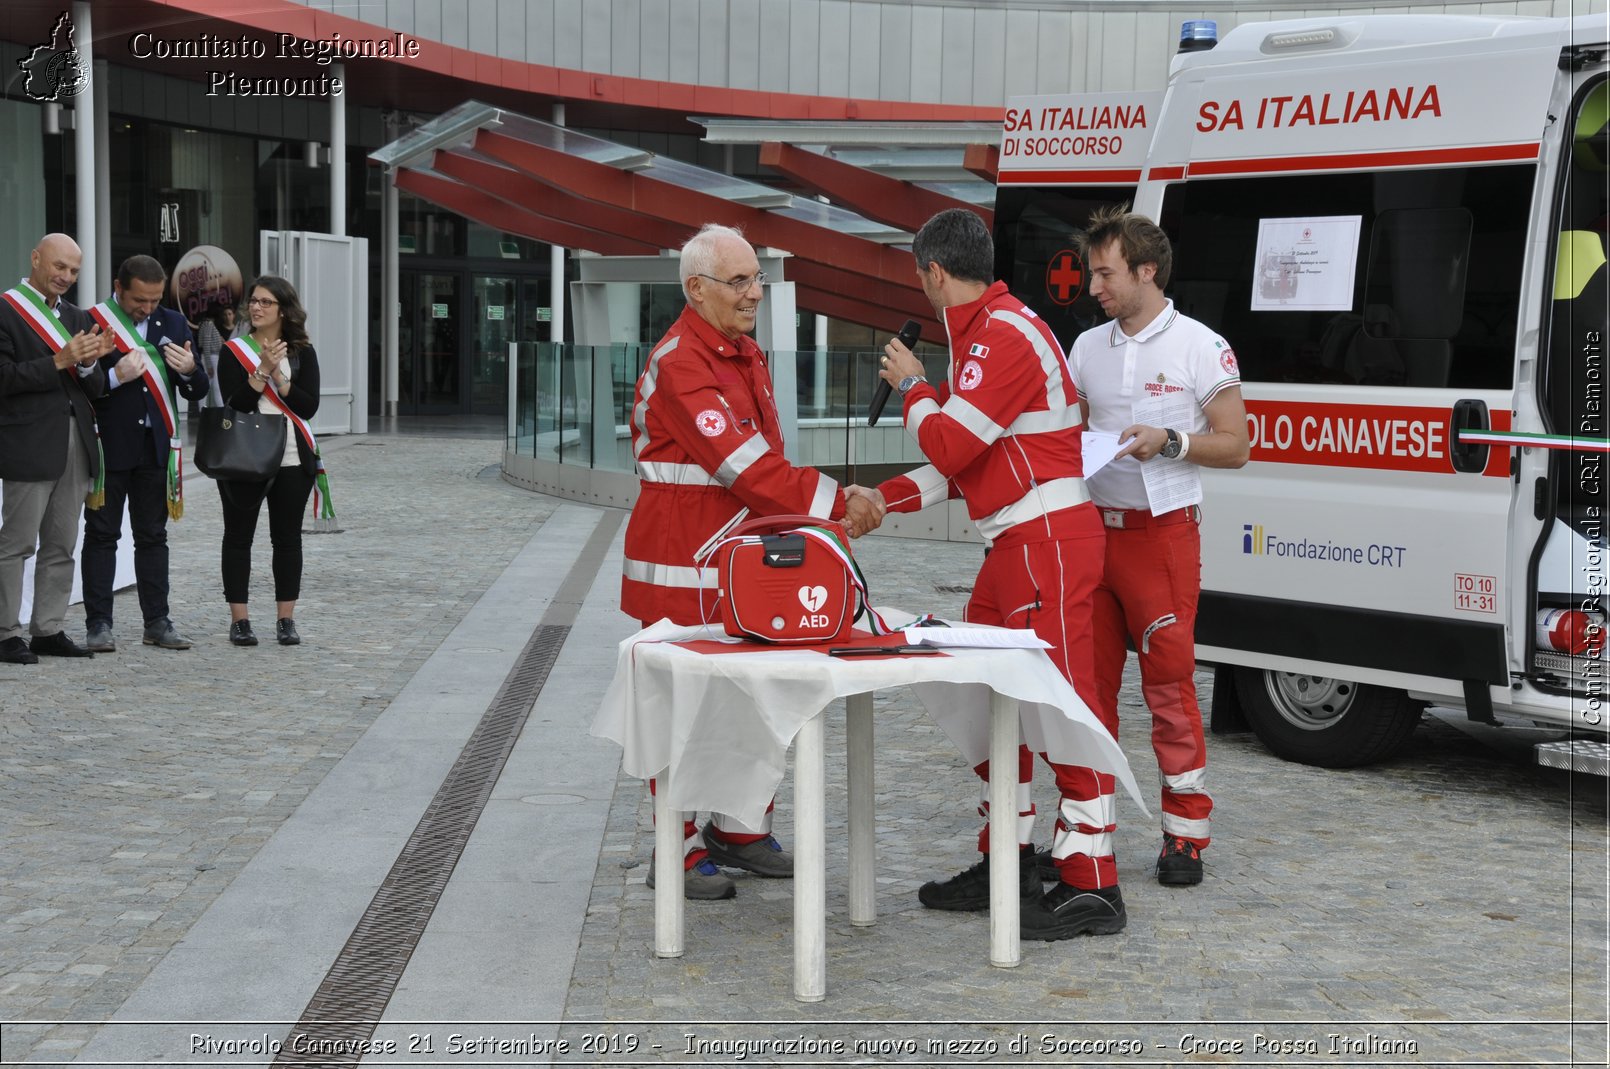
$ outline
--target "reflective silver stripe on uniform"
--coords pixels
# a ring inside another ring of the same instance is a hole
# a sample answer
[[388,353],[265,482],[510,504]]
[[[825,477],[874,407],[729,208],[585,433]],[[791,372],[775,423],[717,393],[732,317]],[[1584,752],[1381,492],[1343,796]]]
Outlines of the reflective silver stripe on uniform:
[[680,336],[671,339],[653,353],[642,377],[640,389],[641,399],[633,411],[633,423],[638,432],[634,446],[634,457],[640,457],[649,443],[649,438],[646,420],[649,400],[657,387],[658,366],[661,359],[676,348],[680,340]]
[[920,444],[919,432],[922,421],[927,418],[938,413],[940,408],[935,398],[925,397],[908,407],[906,415],[906,427],[908,435],[915,441]]
[[1114,832],[1116,825],[1116,810],[1115,795],[1108,793],[1089,800],[1061,799],[1058,809],[1058,819],[1053,840],[1052,853],[1055,859],[1062,860],[1077,854],[1084,854],[1095,860],[1114,855]]
[[1211,837],[1211,821],[1207,819],[1191,820],[1164,811],[1162,815],[1161,828],[1164,834],[1194,839],[1206,839]]
[[627,579],[662,587],[694,589],[717,587],[718,572],[713,567],[702,570],[693,567],[669,565],[627,558],[624,562],[623,573]]
[[1005,428],[996,423],[987,415],[958,394],[953,394],[946,402],[942,410],[946,416],[956,421],[986,446],[992,444],[1005,433]]
[[[1023,846],[1032,842],[1033,830],[1037,815],[1037,810],[1032,799],[1032,784],[1020,782],[1017,786],[1017,805],[1018,809],[1017,824],[1018,843]],[[989,794],[990,788],[988,780],[983,780],[981,788],[981,798],[978,808],[979,816],[988,821],[990,814]]]
[[907,473],[907,477],[915,484],[921,496],[921,506],[926,507],[946,501],[949,495],[949,480],[931,464]]
[[1051,481],[1030,489],[1019,501],[977,521],[979,532],[985,538],[992,541],[1017,524],[1045,516],[1062,509],[1074,507],[1089,501],[1089,495],[1082,478],[1066,478]]
[[836,500],[839,488],[839,483],[823,473],[818,473],[818,483],[807,510],[807,515],[822,518],[830,517]]
[[742,475],[747,469],[767,452],[769,447],[764,435],[754,434],[725,457],[715,473],[715,477],[718,482],[729,489]]
[[641,461],[637,461],[638,472],[642,481],[685,486],[718,486],[717,480],[701,467],[695,464],[686,464],[669,462]]
[[1175,793],[1190,794],[1205,793],[1205,768],[1199,768],[1175,775],[1169,775],[1159,772],[1159,781],[1163,787]]
[[1052,410],[1069,407],[1063,387],[1064,378],[1072,377],[1060,353],[1031,322],[1020,313],[1006,310],[991,312],[991,318],[1011,326],[1021,333],[1034,351],[1045,374],[1047,386],[1046,393],[1047,407]]
[[1149,653],[1149,647],[1150,639],[1155,632],[1164,627],[1178,623],[1176,614],[1169,613],[1154,620],[1145,629],[1142,636],[1140,653]]
[[1048,411],[1026,412],[1018,416],[1006,429],[1006,435],[1023,435],[1058,432],[1082,426],[1082,416],[1078,406],[1066,406]]

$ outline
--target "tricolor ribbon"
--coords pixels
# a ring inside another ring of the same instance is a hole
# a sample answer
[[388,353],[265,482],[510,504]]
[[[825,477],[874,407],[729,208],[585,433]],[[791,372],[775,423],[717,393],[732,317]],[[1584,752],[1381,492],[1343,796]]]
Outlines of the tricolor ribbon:
[[[36,333],[46,344],[53,356],[68,344],[72,335],[40,293],[24,279],[15,287],[0,295]],[[94,480],[85,502],[87,508],[98,509],[105,504],[105,470],[104,451],[101,445],[97,425],[96,434],[97,467]]]
[[1538,448],[1569,451],[1610,452],[1610,437],[1587,437],[1543,433],[1460,428],[1457,432],[1457,440],[1461,444]]
[[141,377],[160,414],[169,444],[167,463],[167,508],[170,519],[179,520],[184,515],[182,441],[178,433],[174,390],[164,359],[153,343],[140,336],[133,320],[114,300],[95,305],[89,313],[114,339],[118,351],[124,353],[139,351],[144,358]]
[[[293,412],[275,389],[270,375],[264,387],[263,395],[284,414],[315,456],[316,474],[313,502],[315,531],[339,531],[329,486],[328,476],[313,431],[304,419]],[[225,347],[247,370],[248,376],[256,373],[261,361],[261,347],[251,335],[245,335],[229,342]]]

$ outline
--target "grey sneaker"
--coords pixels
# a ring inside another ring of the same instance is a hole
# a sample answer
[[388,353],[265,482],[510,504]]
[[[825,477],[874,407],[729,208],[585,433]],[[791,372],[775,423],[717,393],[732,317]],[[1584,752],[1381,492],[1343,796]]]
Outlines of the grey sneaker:
[[710,820],[701,831],[711,860],[720,866],[742,869],[765,878],[792,878],[794,866],[792,854],[784,850],[774,837],[768,835],[765,839],[746,844],[729,843],[720,838],[721,834]]
[[182,650],[192,648],[192,642],[180,634],[169,619],[165,618],[148,625],[144,629],[142,641],[146,645],[154,645],[165,649]]
[[107,624],[99,624],[88,627],[85,648],[97,653],[108,653],[115,652],[116,646],[111,626]]
[[[736,894],[736,886],[730,878],[722,874],[708,856],[684,873],[684,898],[691,900],[721,900],[733,898]],[[647,888],[655,889],[655,866],[652,853],[646,881]]]

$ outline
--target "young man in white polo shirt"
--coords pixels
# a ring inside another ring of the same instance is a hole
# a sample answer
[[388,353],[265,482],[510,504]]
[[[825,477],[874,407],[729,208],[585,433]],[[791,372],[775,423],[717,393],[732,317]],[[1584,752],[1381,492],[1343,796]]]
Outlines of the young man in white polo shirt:
[[[1212,801],[1205,788],[1205,747],[1201,714],[1194,688],[1194,626],[1200,587],[1200,467],[1239,468],[1248,460],[1249,443],[1237,361],[1229,345],[1208,327],[1178,312],[1164,293],[1173,263],[1169,239],[1153,221],[1119,207],[1097,212],[1081,239],[1093,295],[1111,321],[1080,334],[1069,355],[1089,430],[1118,434],[1121,455],[1085,480],[1107,530],[1103,579],[1093,598],[1098,716],[1117,737],[1117,697],[1129,642],[1139,654],[1143,695],[1153,717],[1152,739],[1161,774],[1163,847],[1157,863],[1157,879],[1165,885],[1194,885],[1202,880],[1201,850],[1209,844]],[[1097,787],[1081,820],[1097,833],[1096,870],[1117,883],[1110,833],[1116,828],[1112,777],[1092,773]]]

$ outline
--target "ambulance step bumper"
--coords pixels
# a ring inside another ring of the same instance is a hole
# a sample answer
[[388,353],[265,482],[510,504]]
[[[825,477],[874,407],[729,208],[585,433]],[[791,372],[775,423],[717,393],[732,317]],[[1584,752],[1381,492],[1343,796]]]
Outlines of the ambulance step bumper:
[[1545,767],[1557,768],[1603,776],[1610,776],[1610,743],[1594,740],[1571,740],[1536,744],[1537,763]]

